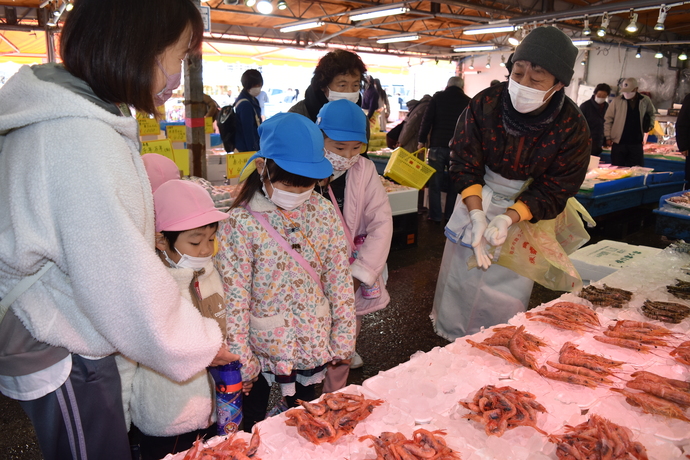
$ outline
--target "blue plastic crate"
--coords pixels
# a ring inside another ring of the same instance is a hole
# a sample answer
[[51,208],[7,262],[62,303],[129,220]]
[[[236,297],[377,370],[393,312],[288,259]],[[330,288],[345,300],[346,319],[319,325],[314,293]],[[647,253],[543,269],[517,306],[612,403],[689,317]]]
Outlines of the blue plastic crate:
[[579,194],[576,195],[577,200],[583,205],[592,216],[597,216],[607,214],[613,212],[635,207],[640,206],[645,192],[648,188],[643,185],[635,188],[623,190],[601,195]]
[[631,177],[608,181],[595,184],[590,195],[593,197],[604,195],[623,190],[634,189],[644,186],[644,176],[637,176]]
[[646,185],[651,185],[663,183],[678,182],[682,183],[685,179],[685,171],[669,171],[667,172],[656,172],[648,174],[646,180]]
[[642,201],[644,205],[657,202],[661,197],[678,192],[683,190],[685,184],[684,180],[679,182],[661,183],[647,185],[647,190],[644,192]]
[[690,240],[690,215],[686,215],[675,213],[670,213],[656,208],[653,212],[656,216],[655,229],[655,233],[675,239],[679,239]]

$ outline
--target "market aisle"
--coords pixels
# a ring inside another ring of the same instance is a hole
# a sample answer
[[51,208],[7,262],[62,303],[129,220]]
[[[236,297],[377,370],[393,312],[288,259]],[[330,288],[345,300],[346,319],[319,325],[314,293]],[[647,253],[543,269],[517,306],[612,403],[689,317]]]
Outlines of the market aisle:
[[[448,342],[435,334],[428,316],[431,310],[438,269],[443,251],[444,239],[442,226],[427,221],[425,216],[418,216],[419,236],[418,246],[395,251],[390,254],[388,261],[391,304],[388,308],[365,317],[357,349],[366,364],[361,368],[350,372],[349,383],[361,384],[364,380],[406,361],[417,350],[428,351],[437,346],[445,346]],[[18,403],[0,395],[0,460],[37,460],[41,458],[31,425]],[[601,219],[601,227],[591,230],[592,242],[608,239],[662,248],[669,243],[655,234],[650,210],[638,210],[634,218],[624,219],[620,216],[610,215]],[[561,293],[547,290],[536,285],[530,301],[531,308],[559,297]]]

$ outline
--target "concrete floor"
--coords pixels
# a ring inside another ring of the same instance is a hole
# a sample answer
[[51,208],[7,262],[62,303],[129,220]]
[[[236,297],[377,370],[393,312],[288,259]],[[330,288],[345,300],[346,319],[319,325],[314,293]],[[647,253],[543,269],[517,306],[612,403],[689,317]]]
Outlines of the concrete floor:
[[[363,367],[350,372],[350,383],[360,384],[366,379],[408,360],[413,353],[419,350],[428,351],[437,346],[445,346],[448,342],[435,334],[428,316],[431,310],[436,280],[445,241],[442,225],[428,222],[423,214],[418,219],[419,230],[418,245],[393,251],[388,259],[389,275],[388,289],[391,295],[391,304],[385,309],[365,317],[357,348],[365,363]],[[626,242],[632,244],[664,248],[671,242],[655,234],[651,206],[626,212],[621,212],[597,218],[598,226],[590,231],[593,243],[606,239]],[[42,459],[31,424],[17,402],[0,395],[0,460],[27,460]],[[530,303],[531,308],[558,297],[562,293],[551,291],[535,284]]]

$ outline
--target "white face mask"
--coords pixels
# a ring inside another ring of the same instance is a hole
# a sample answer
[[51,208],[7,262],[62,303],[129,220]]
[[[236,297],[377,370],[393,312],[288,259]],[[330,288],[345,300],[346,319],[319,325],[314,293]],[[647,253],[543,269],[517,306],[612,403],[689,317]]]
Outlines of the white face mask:
[[329,160],[333,167],[334,171],[345,171],[352,167],[359,159],[360,155],[356,155],[351,158],[346,158],[328,150],[324,149],[325,153],[325,158]]
[[202,269],[206,266],[213,256],[201,257],[195,257],[180,253],[176,248],[174,248],[177,253],[181,256],[180,260],[176,263],[170,259],[166,251],[162,251],[165,258],[172,268],[190,268],[196,271],[198,271]]
[[631,99],[635,96],[636,92],[622,92],[623,95],[625,99]]
[[348,100],[354,103],[358,102],[360,94],[359,92],[338,92],[334,91],[329,88],[329,93],[327,98],[330,102],[342,99]]
[[601,104],[605,103],[607,100],[607,98],[603,98],[595,97],[595,99],[596,103]]
[[248,92],[251,96],[256,97],[260,94],[261,90],[261,87],[256,87],[249,89]]
[[548,90],[543,91],[521,85],[511,78],[509,80],[508,90],[513,107],[519,112],[525,114],[536,110],[548,102],[553,93],[549,96],[548,100],[544,100],[545,95],[557,85],[555,85]]
[[[312,188],[302,193],[296,193],[283,190],[277,188],[273,184],[273,193],[269,196],[264,183],[262,179],[262,189],[266,197],[277,206],[283,209],[290,211],[298,207],[309,199],[314,188]],[[271,182],[268,170],[266,170],[269,182]]]

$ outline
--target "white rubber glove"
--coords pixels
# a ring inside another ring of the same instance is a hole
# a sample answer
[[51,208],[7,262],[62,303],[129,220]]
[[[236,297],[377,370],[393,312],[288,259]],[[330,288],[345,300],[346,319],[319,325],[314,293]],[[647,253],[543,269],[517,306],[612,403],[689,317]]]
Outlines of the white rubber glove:
[[483,210],[476,209],[469,212],[472,225],[472,245],[477,261],[479,267],[485,270],[491,265],[491,261],[486,250],[487,242],[484,235],[488,225],[486,216]]
[[490,223],[484,234],[484,236],[490,245],[495,246],[500,246],[505,242],[509,228],[512,223],[512,219],[506,214],[502,214],[495,217]]

